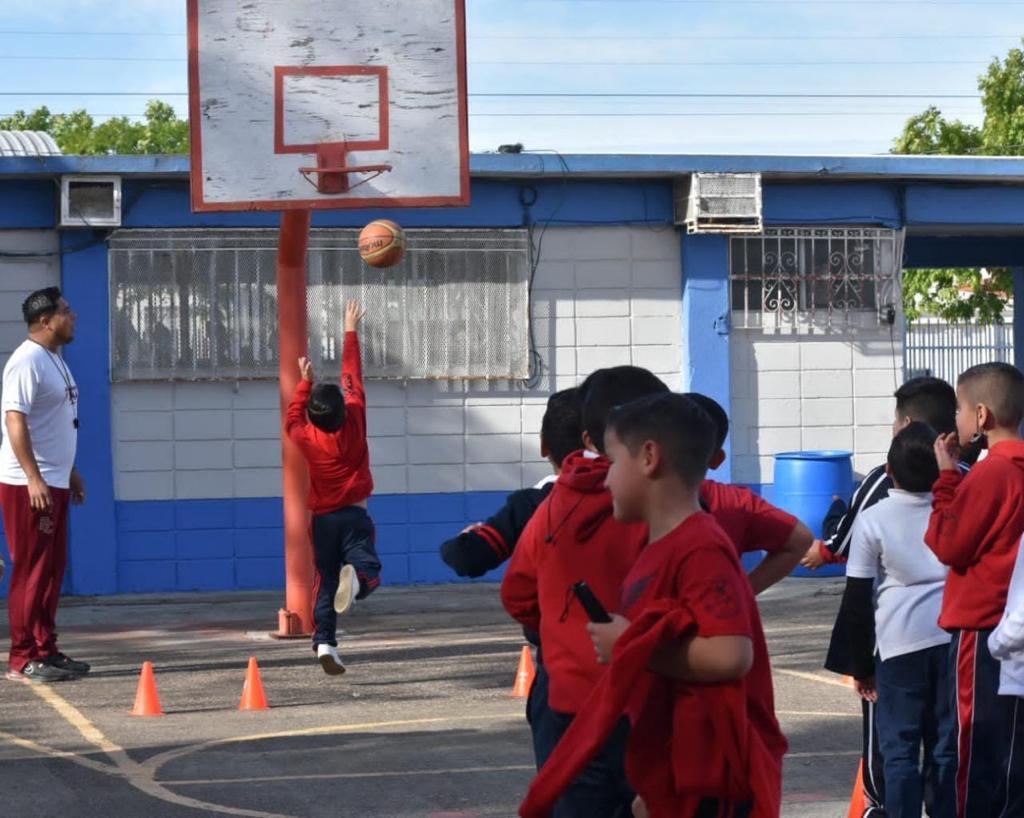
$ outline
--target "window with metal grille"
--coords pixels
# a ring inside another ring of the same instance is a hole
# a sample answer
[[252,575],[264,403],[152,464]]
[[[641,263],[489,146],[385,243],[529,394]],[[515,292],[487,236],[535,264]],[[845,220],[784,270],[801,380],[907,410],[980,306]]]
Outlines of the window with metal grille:
[[[399,265],[377,270],[362,263],[357,250],[358,230],[318,229],[310,233],[307,300],[310,354],[322,372],[340,364],[344,302],[357,297],[368,310],[362,329],[364,372],[369,377],[404,379],[526,379],[529,365],[528,289],[529,273],[528,236],[525,230],[407,230],[410,250]],[[112,376],[115,381],[275,379],[278,371],[276,274],[277,230],[167,230],[119,230],[111,237],[109,258],[112,341]]]
[[733,323],[740,328],[797,329],[803,326],[864,326],[878,322],[882,308],[898,305],[899,276],[902,254],[902,231],[878,228],[765,228],[763,234],[730,238],[730,276]]

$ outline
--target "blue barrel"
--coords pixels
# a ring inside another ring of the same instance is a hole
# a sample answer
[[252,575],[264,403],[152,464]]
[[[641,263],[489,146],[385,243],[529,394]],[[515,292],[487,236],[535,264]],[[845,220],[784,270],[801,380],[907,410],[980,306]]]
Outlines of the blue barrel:
[[[834,497],[838,496],[849,502],[853,489],[852,452],[839,450],[786,452],[775,454],[774,479],[771,495],[772,502],[800,519],[812,530],[816,537],[822,537],[822,524]],[[843,565],[828,565],[814,573],[800,567],[793,573],[798,576],[842,576],[845,570]]]

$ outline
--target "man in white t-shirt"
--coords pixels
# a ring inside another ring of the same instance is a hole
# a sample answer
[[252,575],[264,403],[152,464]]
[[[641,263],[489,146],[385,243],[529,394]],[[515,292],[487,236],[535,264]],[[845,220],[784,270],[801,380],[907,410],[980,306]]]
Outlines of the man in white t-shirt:
[[73,340],[76,317],[56,286],[32,292],[21,306],[29,336],[11,355],[4,369],[0,407],[4,420],[4,434],[0,449],[0,510],[12,561],[8,606],[11,641],[7,678],[18,681],[55,682],[77,677],[89,672],[89,664],[70,659],[57,648],[56,615],[67,559],[68,502],[83,503],[86,489],[74,465],[78,432],[78,388],[60,350]]
[[[885,814],[890,818],[921,817],[925,786],[931,786],[931,818],[952,818],[955,814],[956,732],[949,694],[949,634],[938,626],[947,571],[924,542],[932,510],[931,487],[940,474],[934,452],[935,431],[925,424],[914,421],[896,435],[890,447],[886,469],[893,485],[887,497],[859,514],[853,526],[843,605],[847,619],[851,661],[857,692],[865,699],[877,702],[877,726],[884,764]],[[876,642],[880,661],[873,658]],[[925,769],[920,764],[924,749]]]

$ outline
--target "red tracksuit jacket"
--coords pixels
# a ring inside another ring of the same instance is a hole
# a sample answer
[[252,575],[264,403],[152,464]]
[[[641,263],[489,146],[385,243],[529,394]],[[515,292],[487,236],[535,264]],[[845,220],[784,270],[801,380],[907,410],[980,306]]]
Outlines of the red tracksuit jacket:
[[1024,441],[1005,441],[992,447],[987,457],[972,468],[965,477],[959,470],[943,470],[933,488],[933,510],[925,540],[940,561],[951,568],[946,584],[939,624],[944,629],[985,629],[997,626],[1005,608],[1008,589],[1024,527]]
[[310,381],[300,380],[286,414],[285,428],[289,437],[301,450],[307,462],[310,478],[308,505],[314,515],[323,514],[366,500],[373,492],[373,481],[370,469],[366,427],[366,401],[361,368],[360,346],[357,332],[345,332],[341,379],[346,411],[344,425],[334,433],[323,432],[309,422],[306,408],[313,386]]
[[544,663],[550,678],[549,703],[552,709],[564,713],[575,713],[604,670],[598,663],[586,627],[589,620],[570,589],[577,581],[585,581],[608,611],[616,609],[622,581],[635,562],[646,538],[646,527],[619,523],[613,519],[611,494],[603,486],[610,462],[604,457],[592,458],[579,452],[567,457],[555,487],[527,524],[512,555],[502,583],[502,601],[508,613],[528,630],[539,631],[544,653]]

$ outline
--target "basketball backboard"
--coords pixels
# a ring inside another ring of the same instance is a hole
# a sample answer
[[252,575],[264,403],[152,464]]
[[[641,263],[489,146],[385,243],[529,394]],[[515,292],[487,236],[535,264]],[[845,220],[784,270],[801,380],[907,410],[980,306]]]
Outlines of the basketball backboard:
[[469,193],[464,0],[188,0],[190,115],[192,143],[192,206],[197,211],[468,205]]

